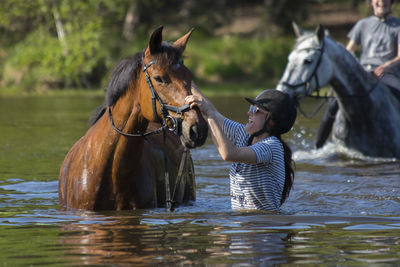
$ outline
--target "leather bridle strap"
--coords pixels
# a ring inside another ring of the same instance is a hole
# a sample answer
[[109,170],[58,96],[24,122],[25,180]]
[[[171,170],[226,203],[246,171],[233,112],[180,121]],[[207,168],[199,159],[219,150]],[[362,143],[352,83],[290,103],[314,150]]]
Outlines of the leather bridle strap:
[[[163,102],[155,90],[147,70],[151,65],[155,64],[155,61],[151,61],[143,67],[143,71],[145,74],[145,78],[150,90],[152,94],[152,103],[153,111],[155,118],[158,118],[157,113],[156,104],[157,106],[156,100],[161,107],[160,110],[163,118],[162,123],[167,128],[171,131],[174,131],[178,136],[180,133],[182,119],[181,117],[185,111],[190,110],[190,105],[187,104],[179,107],[168,105]],[[178,117],[174,117],[170,115],[168,111],[172,111],[178,115]],[[171,128],[167,123],[170,122]]]
[[[161,99],[154,88],[147,70],[151,65],[155,64],[155,61],[150,61],[147,65],[143,67],[143,71],[145,74],[145,78],[151,92],[152,96],[152,105],[154,117],[157,118],[158,122],[162,123],[161,127],[153,131],[144,133],[132,134],[124,132],[115,126],[113,119],[112,113],[111,106],[108,107],[108,113],[112,128],[120,134],[127,137],[144,137],[150,135],[161,133],[163,130],[167,129],[174,132],[175,134],[179,135],[181,130],[181,126],[182,118],[183,113],[190,110],[190,105],[187,104],[179,107],[177,107],[165,104]],[[162,120],[161,122],[158,118],[156,106],[158,101],[161,107]],[[168,111],[172,111],[178,115],[178,117],[174,117],[170,115]]]
[[152,135],[161,133],[165,130],[166,126],[164,125],[161,127],[155,130],[149,132],[143,133],[133,134],[124,132],[115,126],[113,118],[112,113],[111,107],[108,107],[108,113],[110,122],[113,129],[120,134],[126,137],[144,137]]

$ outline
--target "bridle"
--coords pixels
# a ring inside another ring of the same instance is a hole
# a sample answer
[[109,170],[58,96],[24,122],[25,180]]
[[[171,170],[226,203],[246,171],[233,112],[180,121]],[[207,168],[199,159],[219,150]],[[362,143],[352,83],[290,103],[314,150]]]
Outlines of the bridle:
[[[305,81],[294,84],[284,81],[280,81],[279,84],[286,86],[293,90],[297,89],[296,88],[305,86],[306,95],[304,96],[319,99],[323,99],[326,101],[321,102],[311,114],[311,115],[305,113],[301,108],[300,104],[296,100],[296,105],[299,109],[299,110],[305,117],[310,118],[314,117],[319,111],[327,101],[330,97],[326,96],[320,96],[320,85],[318,76],[317,71],[321,63],[324,53],[325,41],[323,40],[319,48],[306,48],[300,49],[297,51],[308,50],[314,50],[320,52],[317,62],[313,70],[310,75]],[[311,83],[314,78],[318,94],[315,96],[312,95]]]
[[[152,105],[154,117],[158,119],[158,122],[162,123],[161,127],[155,130],[149,132],[134,134],[124,132],[115,126],[113,118],[112,113],[111,107],[108,107],[108,113],[112,128],[120,134],[127,137],[143,137],[151,135],[156,134],[162,133],[165,129],[172,131],[177,135],[181,134],[182,126],[182,114],[190,109],[190,107],[188,104],[178,107],[173,106],[165,104],[161,99],[157,93],[153,85],[150,77],[147,71],[149,67],[156,63],[156,61],[151,61],[146,65],[144,67],[144,59],[142,59],[143,64],[143,71],[145,74],[145,78],[152,95]],[[158,101],[160,106],[160,110],[162,117],[162,121],[158,118],[156,105]],[[169,110],[175,113],[179,116],[175,117],[170,115]]]
[[313,70],[310,75],[304,82],[300,82],[296,84],[292,84],[288,82],[284,81],[280,81],[279,84],[289,87],[294,90],[299,87],[305,86],[306,90],[306,96],[311,96],[311,83],[312,79],[315,79],[316,85],[316,87],[318,91],[318,96],[320,87],[319,80],[317,73],[317,71],[321,63],[324,52],[325,41],[322,41],[321,46],[318,48],[304,48],[297,51],[308,50],[314,50],[320,52],[320,54],[316,64]]
[[[111,125],[114,130],[120,134],[127,137],[144,137],[156,134],[163,133],[164,135],[164,144],[166,141],[165,129],[167,129],[179,136],[181,134],[182,126],[182,114],[190,109],[190,105],[187,104],[179,107],[168,105],[163,102],[157,93],[151,81],[151,79],[147,71],[149,67],[156,63],[156,61],[151,61],[146,65],[144,65],[144,59],[142,58],[143,71],[145,74],[145,78],[152,95],[152,105],[154,117],[158,119],[158,121],[162,123],[162,126],[155,130],[143,133],[133,134],[124,132],[115,126],[113,119],[111,107],[108,107],[108,113]],[[177,202],[178,201],[174,200],[176,191],[182,179],[184,166],[189,164],[190,158],[188,149],[185,146],[184,149],[179,167],[175,185],[171,197],[170,187],[170,183],[168,165],[168,159],[165,152],[164,155],[164,171],[165,177],[166,199],[166,207],[169,211],[173,211]],[[162,117],[162,121],[158,118],[157,109],[157,101],[159,104]],[[169,110],[175,113],[179,116],[175,117],[170,115]]]

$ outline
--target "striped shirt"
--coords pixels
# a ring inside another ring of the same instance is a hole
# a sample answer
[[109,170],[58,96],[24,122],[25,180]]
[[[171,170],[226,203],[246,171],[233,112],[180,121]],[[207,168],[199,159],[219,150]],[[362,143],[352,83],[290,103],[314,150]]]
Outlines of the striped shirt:
[[[233,210],[244,209],[252,209],[278,211],[280,210],[280,202],[285,181],[284,152],[282,143],[275,136],[270,136],[255,144],[250,146],[256,154],[257,160],[257,164],[248,164],[237,162],[233,163],[229,172],[230,180],[230,188],[231,206]],[[237,146],[242,147],[246,147],[250,135],[244,131],[244,125],[225,118],[223,125],[223,131],[232,142]]]

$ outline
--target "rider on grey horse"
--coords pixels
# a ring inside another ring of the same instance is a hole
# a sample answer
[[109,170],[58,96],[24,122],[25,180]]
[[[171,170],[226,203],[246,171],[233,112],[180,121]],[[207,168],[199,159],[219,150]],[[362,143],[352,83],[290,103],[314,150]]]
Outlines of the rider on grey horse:
[[[360,64],[368,71],[372,72],[379,77],[381,82],[383,82],[390,87],[395,95],[400,98],[400,19],[390,16],[391,6],[394,0],[370,0],[370,4],[373,10],[374,15],[360,20],[355,25],[348,35],[349,39],[346,49],[353,53],[359,47],[361,47]],[[322,120],[320,127],[318,131],[315,145],[318,148],[322,147],[331,132],[332,127],[338,108],[337,100],[333,99],[330,104],[329,107]]]

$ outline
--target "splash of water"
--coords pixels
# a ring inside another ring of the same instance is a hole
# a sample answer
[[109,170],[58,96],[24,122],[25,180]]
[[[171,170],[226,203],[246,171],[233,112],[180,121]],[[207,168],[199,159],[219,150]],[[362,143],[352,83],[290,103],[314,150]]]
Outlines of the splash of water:
[[328,142],[325,146],[319,149],[311,149],[294,151],[293,158],[296,162],[305,163],[309,163],[319,165],[354,165],[370,163],[386,163],[399,162],[399,159],[393,158],[382,158],[366,156],[358,151],[349,148],[333,142]]

